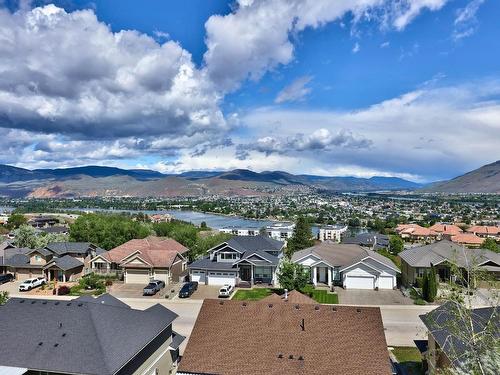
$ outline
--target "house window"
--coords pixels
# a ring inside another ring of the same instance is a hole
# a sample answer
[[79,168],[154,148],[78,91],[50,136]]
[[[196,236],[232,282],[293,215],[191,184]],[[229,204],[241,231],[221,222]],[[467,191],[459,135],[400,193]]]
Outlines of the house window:
[[39,262],[40,260],[41,262],[41,256],[39,255],[35,255],[35,261]]
[[264,267],[256,266],[254,269],[254,273],[256,278],[271,278],[272,276],[272,275],[270,267]]
[[416,268],[416,271],[417,277],[421,278],[423,277],[426,270],[425,268]]
[[251,236],[255,236],[255,231],[251,230],[252,231],[248,231],[248,235]]
[[236,253],[220,253],[220,259],[227,260],[231,260],[238,259]]

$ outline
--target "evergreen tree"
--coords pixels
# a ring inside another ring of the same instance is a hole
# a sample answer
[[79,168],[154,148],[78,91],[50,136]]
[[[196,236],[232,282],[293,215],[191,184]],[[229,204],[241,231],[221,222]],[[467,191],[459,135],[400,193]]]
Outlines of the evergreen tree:
[[422,279],[422,296],[424,300],[429,302],[430,297],[429,282],[429,278],[428,273],[426,270],[425,272]]
[[287,254],[290,258],[294,252],[314,245],[314,241],[312,237],[311,226],[308,220],[303,217],[299,217],[297,220],[293,235],[288,241],[287,246]]
[[429,299],[425,299],[429,302],[433,302],[435,299],[437,295],[437,289],[436,272],[434,267],[431,267],[431,269],[430,273],[428,277],[428,282],[429,296],[428,294]]

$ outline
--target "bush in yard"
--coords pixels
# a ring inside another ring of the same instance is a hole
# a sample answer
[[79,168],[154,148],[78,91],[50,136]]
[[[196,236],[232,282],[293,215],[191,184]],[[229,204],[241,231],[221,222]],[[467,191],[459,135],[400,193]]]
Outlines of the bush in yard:
[[278,280],[280,284],[281,288],[290,290],[300,290],[304,288],[307,284],[310,278],[309,270],[304,269],[302,265],[289,262],[285,261],[281,266],[278,272]]
[[108,278],[105,282],[105,285],[106,287],[111,286],[113,285],[113,281],[109,279]]
[[68,286],[62,286],[57,289],[54,289],[53,291],[53,295],[66,295],[70,294],[71,290]]
[[8,292],[4,291],[1,291],[0,294],[0,305],[1,305],[5,304],[8,300],[9,296]]

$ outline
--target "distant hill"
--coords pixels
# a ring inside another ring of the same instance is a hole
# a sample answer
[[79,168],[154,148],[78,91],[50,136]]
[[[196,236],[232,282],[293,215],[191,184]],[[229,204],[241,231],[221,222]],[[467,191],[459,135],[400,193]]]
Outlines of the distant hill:
[[488,164],[470,172],[447,181],[438,182],[425,187],[420,191],[425,192],[460,193],[495,193],[500,194],[500,160],[493,163]]
[[69,197],[92,196],[132,196],[136,197],[161,196],[167,197],[182,196],[200,196],[210,194],[217,194],[225,196],[286,194],[293,190],[310,191],[320,190],[346,192],[392,190],[412,190],[422,187],[419,184],[395,177],[373,177],[368,179],[352,177],[331,177],[308,175],[295,175],[281,171],[272,171],[256,172],[245,169],[238,169],[230,171],[190,171],[175,175],[167,175],[156,171],[135,169],[128,170],[113,167],[91,166],[68,168],[31,170],[4,165],[0,165],[0,196],[17,197]]

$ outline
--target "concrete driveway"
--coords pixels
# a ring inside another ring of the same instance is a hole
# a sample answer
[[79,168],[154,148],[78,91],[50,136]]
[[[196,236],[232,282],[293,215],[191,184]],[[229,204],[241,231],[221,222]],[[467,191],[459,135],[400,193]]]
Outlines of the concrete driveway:
[[349,305],[413,305],[413,300],[403,295],[400,290],[381,290],[377,291],[373,290],[368,290],[350,289],[346,290],[341,288],[334,288],[339,297],[339,303]]
[[9,294],[10,295],[19,293],[19,285],[23,282],[21,281],[14,281],[12,282],[8,282],[0,285],[0,291],[7,291]]
[[207,285],[198,285],[198,289],[191,295],[190,299],[198,300],[211,299],[217,299],[218,297],[218,293],[220,288],[219,286]]

